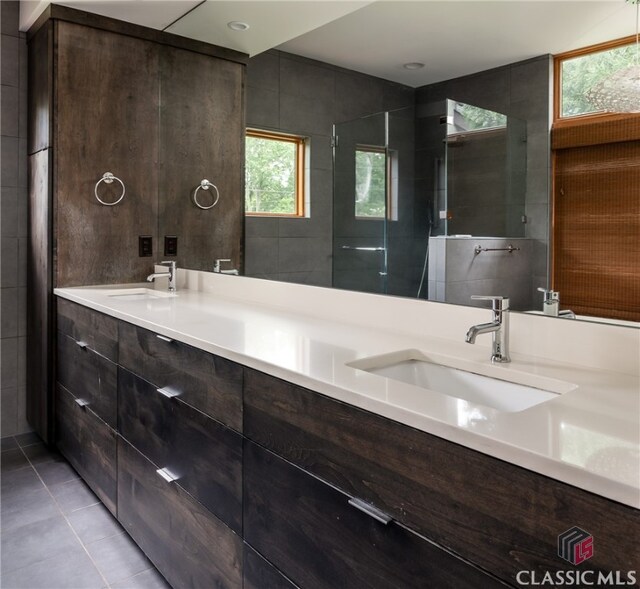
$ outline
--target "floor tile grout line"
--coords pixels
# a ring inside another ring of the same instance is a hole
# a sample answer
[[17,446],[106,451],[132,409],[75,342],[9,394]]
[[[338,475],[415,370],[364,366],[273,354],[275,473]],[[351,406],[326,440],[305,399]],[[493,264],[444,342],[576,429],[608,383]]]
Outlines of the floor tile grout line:
[[60,505],[46,483],[44,481],[35,467],[20,445],[20,449],[44,487],[56,506],[56,507],[73,534],[76,538],[101,578],[105,583],[102,589],[110,589],[110,585],[106,578],[89,552],[87,548],[71,524],[66,515],[62,510]]

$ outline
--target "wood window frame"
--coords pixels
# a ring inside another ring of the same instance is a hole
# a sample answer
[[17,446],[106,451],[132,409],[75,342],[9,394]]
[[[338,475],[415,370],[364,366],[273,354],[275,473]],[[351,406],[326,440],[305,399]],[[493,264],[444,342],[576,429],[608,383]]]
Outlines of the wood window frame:
[[245,138],[250,137],[287,142],[296,145],[295,166],[296,179],[295,186],[295,213],[250,212],[245,211],[245,216],[256,217],[299,218],[304,218],[306,215],[305,205],[306,163],[306,138],[298,135],[248,128],[245,133]]
[[554,126],[568,126],[574,124],[580,124],[594,120],[615,120],[628,117],[628,114],[612,113],[606,112],[588,113],[566,117],[561,117],[562,87],[562,64],[567,60],[601,52],[619,47],[636,43],[636,35],[632,35],[626,37],[554,55],[553,88],[553,116]]

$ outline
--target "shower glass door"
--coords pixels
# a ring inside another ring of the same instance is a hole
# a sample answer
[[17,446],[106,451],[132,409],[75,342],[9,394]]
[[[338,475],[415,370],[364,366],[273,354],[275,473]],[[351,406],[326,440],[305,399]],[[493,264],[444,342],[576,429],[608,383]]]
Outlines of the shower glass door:
[[388,250],[387,245],[388,183],[387,113],[378,114],[334,125],[333,208],[333,287],[365,292],[386,293],[388,288]]

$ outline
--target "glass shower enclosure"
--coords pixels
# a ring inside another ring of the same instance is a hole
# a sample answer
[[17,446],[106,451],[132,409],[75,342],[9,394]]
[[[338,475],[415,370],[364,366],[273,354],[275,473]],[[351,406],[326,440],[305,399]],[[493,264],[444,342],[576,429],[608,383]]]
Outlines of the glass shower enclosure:
[[[416,248],[416,229],[414,221],[414,163],[415,155],[414,108],[384,112],[334,125],[333,287],[368,292],[416,296],[416,260],[413,253]],[[426,226],[420,231],[422,244],[426,247]]]
[[[411,107],[379,113],[334,125],[333,174],[333,261],[332,278],[334,287],[358,291],[442,300],[434,294],[437,286],[433,271],[429,274],[429,249],[435,238],[521,238],[525,237],[526,122],[478,107],[451,100],[442,100],[425,107]],[[472,256],[467,274],[475,276]]]

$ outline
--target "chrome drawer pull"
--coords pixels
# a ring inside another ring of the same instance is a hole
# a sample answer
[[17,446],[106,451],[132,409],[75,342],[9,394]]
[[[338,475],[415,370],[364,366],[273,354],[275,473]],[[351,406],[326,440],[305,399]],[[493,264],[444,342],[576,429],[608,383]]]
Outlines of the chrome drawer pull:
[[89,346],[88,345],[86,342],[82,341],[76,341],[75,343],[82,349],[84,350],[85,349]]
[[385,525],[389,524],[393,519],[392,517],[370,504],[358,498],[352,498],[348,500],[349,504],[359,510],[368,515],[374,519]]
[[84,407],[89,405],[89,401],[83,400],[85,399],[76,398],[74,400],[77,405],[81,407]]
[[156,337],[159,339],[168,343],[172,343],[174,340],[165,336],[158,334],[156,334]]
[[169,483],[173,482],[179,478],[177,475],[175,475],[165,467],[166,468],[161,468],[156,470],[157,474],[161,477],[167,482]]
[[177,397],[181,394],[180,392],[175,390],[168,387],[164,387],[166,388],[159,388],[158,387],[157,392],[168,398],[172,398]]

